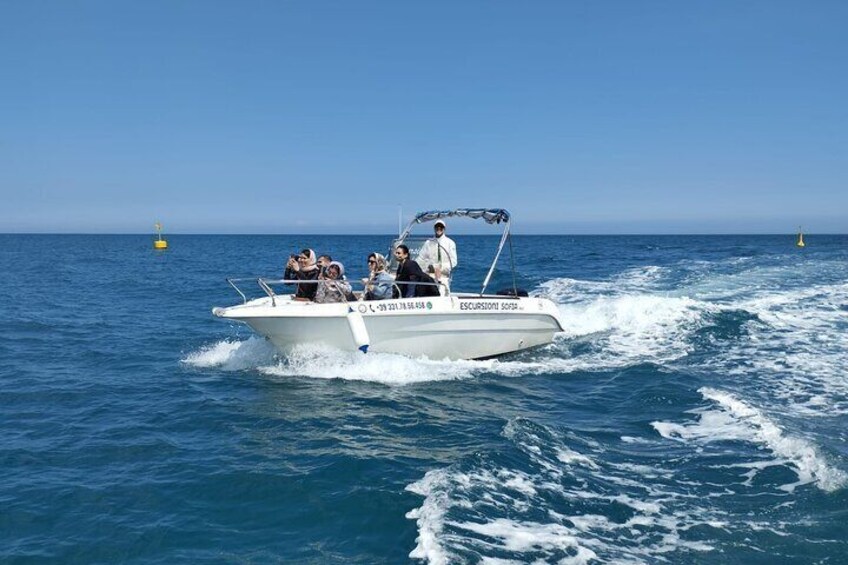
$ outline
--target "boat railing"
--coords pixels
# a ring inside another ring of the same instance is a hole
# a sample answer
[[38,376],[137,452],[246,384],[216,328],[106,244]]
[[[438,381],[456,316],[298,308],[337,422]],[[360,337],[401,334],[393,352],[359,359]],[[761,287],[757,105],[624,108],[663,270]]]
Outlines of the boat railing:
[[[248,302],[246,294],[236,283],[251,281],[256,282],[260,288],[271,300],[272,307],[276,307],[276,299],[279,295],[273,291],[272,285],[284,284],[289,285],[312,284],[319,284],[329,282],[325,279],[309,280],[287,279],[268,279],[261,277],[244,277],[240,278],[226,278],[227,282],[231,285],[242,298],[244,304]],[[445,290],[444,296],[450,296],[450,290],[448,286],[440,282],[409,282],[396,283],[392,283],[393,290],[401,297],[403,293],[401,286],[415,285],[443,287]],[[363,288],[356,301],[364,301],[367,287],[374,283],[357,281]],[[343,293],[344,302],[348,302],[347,298]],[[352,281],[344,281],[350,285]]]
[[275,301],[276,294],[269,285],[267,280],[261,277],[243,277],[239,278],[226,278],[227,282],[232,286],[241,297],[244,303],[248,302],[247,294],[239,287],[237,283],[243,283],[249,281],[256,282],[261,289],[272,299],[272,305],[276,306]]
[[240,282],[246,280],[251,280],[253,279],[239,278],[226,278],[227,282],[231,285],[242,298],[244,303],[248,302],[246,296],[242,291],[235,283]]
[[266,293],[270,297],[272,302],[272,306],[276,306],[275,295],[274,291],[264,279],[260,278],[257,281],[259,285]]

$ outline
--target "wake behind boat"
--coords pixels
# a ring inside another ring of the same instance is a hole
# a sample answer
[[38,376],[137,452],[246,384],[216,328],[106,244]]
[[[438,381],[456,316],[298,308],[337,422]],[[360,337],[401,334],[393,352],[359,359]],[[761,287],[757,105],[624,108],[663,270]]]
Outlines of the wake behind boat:
[[[283,283],[300,283],[304,281],[256,279],[227,279],[243,299],[243,304],[212,310],[217,317],[243,321],[285,353],[302,344],[321,344],[344,350],[372,351],[438,359],[476,359],[492,357],[550,343],[557,332],[563,331],[557,307],[548,299],[528,296],[515,286],[495,294],[487,294],[486,290],[505,244],[510,240],[510,214],[504,209],[457,209],[449,211],[431,211],[418,214],[393,243],[392,248],[415,241],[409,236],[415,226],[454,217],[480,218],[490,224],[504,224],[504,230],[495,257],[478,293],[451,292],[449,280],[437,280],[441,295],[435,296],[365,300],[365,292],[354,293],[355,300],[326,304],[295,300],[292,294],[276,294],[272,286]],[[267,296],[249,301],[236,283],[255,280]]]

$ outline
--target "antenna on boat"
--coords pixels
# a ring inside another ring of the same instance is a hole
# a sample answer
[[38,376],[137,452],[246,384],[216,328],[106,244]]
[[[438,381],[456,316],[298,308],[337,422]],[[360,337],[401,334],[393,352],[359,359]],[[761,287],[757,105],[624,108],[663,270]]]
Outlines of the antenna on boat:
[[403,229],[402,220],[402,206],[398,205],[398,234],[399,238],[402,233]]

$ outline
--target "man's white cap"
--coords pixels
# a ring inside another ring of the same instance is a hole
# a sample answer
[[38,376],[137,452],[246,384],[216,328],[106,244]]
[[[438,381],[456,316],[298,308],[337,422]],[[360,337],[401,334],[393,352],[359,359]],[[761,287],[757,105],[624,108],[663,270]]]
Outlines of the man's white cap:
[[442,225],[445,229],[446,227],[446,223],[442,220],[440,219],[434,222],[434,228],[439,225]]

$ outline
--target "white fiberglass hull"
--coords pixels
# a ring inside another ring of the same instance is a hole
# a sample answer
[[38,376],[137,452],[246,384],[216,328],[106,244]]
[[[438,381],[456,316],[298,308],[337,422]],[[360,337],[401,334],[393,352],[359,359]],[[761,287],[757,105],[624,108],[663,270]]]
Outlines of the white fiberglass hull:
[[424,356],[434,359],[479,359],[522,350],[550,343],[555,333],[562,331],[556,307],[551,301],[542,298],[463,295],[454,295],[447,297],[416,298],[329,304],[293,301],[290,296],[276,296],[273,305],[270,298],[261,298],[241,305],[213,310],[216,316],[245,322],[284,352],[303,344],[321,344],[344,350],[357,350],[363,341],[361,335],[357,344],[349,317],[350,308],[364,323],[369,351],[401,354],[416,357]]

